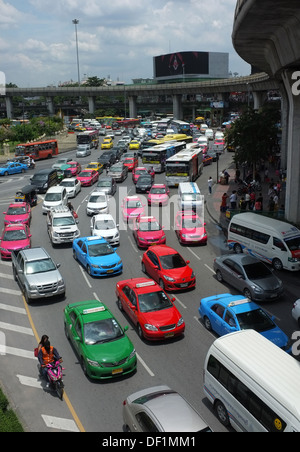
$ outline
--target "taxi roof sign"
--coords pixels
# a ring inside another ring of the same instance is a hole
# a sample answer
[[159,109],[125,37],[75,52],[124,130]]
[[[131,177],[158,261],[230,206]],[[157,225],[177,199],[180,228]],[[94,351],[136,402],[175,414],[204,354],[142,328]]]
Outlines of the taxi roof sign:
[[150,286],[152,286],[156,284],[155,281],[146,281],[148,282],[137,283],[135,287],[138,288]]
[[106,310],[107,309],[103,306],[99,306],[101,307],[97,307],[85,309],[82,311],[84,315],[85,314],[89,314],[97,312],[102,312]]
[[249,303],[249,301],[252,301],[248,298],[244,298],[237,300],[233,301],[228,304],[228,307],[231,307],[242,304]]

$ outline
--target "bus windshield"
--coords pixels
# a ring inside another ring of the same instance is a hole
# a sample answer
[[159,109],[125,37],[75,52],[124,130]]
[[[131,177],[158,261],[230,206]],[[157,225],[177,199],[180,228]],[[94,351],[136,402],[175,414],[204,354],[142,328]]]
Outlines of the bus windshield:
[[189,169],[188,164],[184,163],[178,163],[171,165],[167,164],[166,171],[166,175],[181,175],[188,176],[189,174]]

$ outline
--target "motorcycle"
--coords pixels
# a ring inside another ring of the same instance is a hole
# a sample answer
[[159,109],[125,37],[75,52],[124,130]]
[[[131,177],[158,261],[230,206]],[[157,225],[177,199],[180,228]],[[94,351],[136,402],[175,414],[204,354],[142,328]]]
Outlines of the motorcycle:
[[[49,387],[55,391],[60,399],[61,399],[62,401],[64,392],[63,373],[62,371],[64,370],[61,365],[59,360],[53,362],[46,365],[47,375],[49,383]],[[39,367],[39,372],[42,377],[42,370],[40,366]]]

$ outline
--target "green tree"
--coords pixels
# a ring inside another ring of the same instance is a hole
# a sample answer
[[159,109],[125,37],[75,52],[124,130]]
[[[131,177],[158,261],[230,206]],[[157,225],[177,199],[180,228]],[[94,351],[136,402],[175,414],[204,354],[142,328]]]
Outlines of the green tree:
[[277,136],[278,130],[277,126],[280,116],[279,111],[266,107],[259,111],[248,108],[233,124],[226,134],[226,140],[227,146],[232,146],[235,150],[235,155],[234,159],[237,165],[246,162],[253,167],[253,174],[255,173],[256,165],[261,159],[266,159],[273,151],[274,147],[277,142]]
[[105,79],[101,79],[96,76],[91,76],[93,77],[88,77],[84,86],[95,87],[99,86],[103,86]]

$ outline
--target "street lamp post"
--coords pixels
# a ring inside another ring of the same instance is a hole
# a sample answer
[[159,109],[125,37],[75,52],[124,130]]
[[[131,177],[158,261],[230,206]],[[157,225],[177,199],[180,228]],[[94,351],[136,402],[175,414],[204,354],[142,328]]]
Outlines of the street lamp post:
[[76,43],[77,62],[78,81],[78,85],[80,86],[80,76],[79,65],[79,61],[78,44],[77,29],[77,25],[79,22],[79,20],[77,19],[73,19],[72,22],[75,26]]

